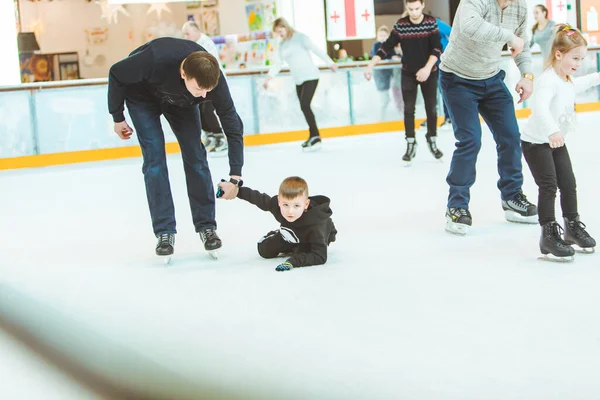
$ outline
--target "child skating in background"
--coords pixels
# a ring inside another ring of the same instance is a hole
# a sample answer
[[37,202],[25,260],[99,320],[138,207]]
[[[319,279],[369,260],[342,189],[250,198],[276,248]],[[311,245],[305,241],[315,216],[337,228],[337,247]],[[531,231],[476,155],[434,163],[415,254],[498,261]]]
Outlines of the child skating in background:
[[[571,76],[580,68],[587,51],[587,42],[579,31],[565,24],[557,25],[549,57],[546,61],[545,72],[537,79],[532,104],[532,114],[522,136],[522,147],[524,156],[539,189],[538,212],[541,227],[540,250],[545,257],[562,261],[572,261],[575,251],[572,245],[576,245],[585,252],[593,252],[596,242],[585,230],[586,226],[580,221],[577,205],[576,182],[565,140],[567,134],[572,133],[575,127],[575,94],[600,84],[600,72],[577,78]],[[555,219],[555,201],[557,189],[560,189],[560,197],[565,227],[564,231]]]
[[288,177],[281,183],[278,196],[273,197],[247,187],[240,187],[236,197],[255,205],[263,211],[271,212],[280,225],[280,229],[269,232],[258,242],[258,252],[261,257],[270,259],[281,256],[290,257],[276,267],[276,271],[286,271],[294,268],[325,264],[327,260],[328,245],[336,240],[337,231],[331,218],[330,198],[321,195],[309,197],[308,187],[306,181],[299,177]]

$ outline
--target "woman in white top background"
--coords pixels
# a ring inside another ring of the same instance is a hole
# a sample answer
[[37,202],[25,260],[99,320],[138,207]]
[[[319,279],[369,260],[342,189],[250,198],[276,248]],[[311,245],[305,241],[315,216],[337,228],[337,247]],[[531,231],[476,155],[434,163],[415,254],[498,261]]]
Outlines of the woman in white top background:
[[548,10],[546,6],[540,4],[535,6],[533,14],[536,22],[532,28],[532,35],[530,43],[530,48],[536,43],[539,45],[543,60],[546,61],[550,53],[554,31],[552,29],[556,22],[548,19]]
[[[207,101],[200,103],[200,116],[202,128],[206,136],[203,141],[206,149],[212,155],[226,155],[228,148],[227,142],[214,108],[212,102]],[[203,33],[197,23],[193,21],[187,21],[182,28],[183,38],[196,42],[219,61],[219,53],[217,47],[209,36]]]
[[274,34],[280,37],[281,41],[276,52],[273,63],[263,86],[268,90],[269,83],[281,70],[283,62],[287,63],[296,86],[297,95],[300,102],[301,109],[309,126],[310,137],[302,145],[303,151],[310,151],[317,150],[321,145],[321,140],[315,117],[311,107],[311,103],[317,87],[319,78],[319,69],[313,61],[310,53],[313,53],[326,62],[333,71],[337,71],[337,66],[327,53],[317,47],[307,35],[297,31],[283,18],[279,18],[274,21],[273,28]]
[[[569,154],[565,142],[566,136],[575,130],[576,115],[574,106],[576,94],[600,84],[600,73],[593,73],[577,78],[571,77],[581,66],[587,51],[587,42],[578,30],[564,24],[559,24],[555,35],[543,74],[536,80],[534,94],[531,105],[532,114],[522,134],[522,150],[535,181],[539,188],[538,214],[542,232],[540,240],[540,250],[544,256],[563,261],[571,261],[574,254],[573,244],[585,252],[593,252],[596,242],[585,230],[586,226],[580,221],[577,204],[576,182]],[[557,189],[560,189],[560,201],[565,225],[564,236],[562,227],[555,221],[555,201]]]

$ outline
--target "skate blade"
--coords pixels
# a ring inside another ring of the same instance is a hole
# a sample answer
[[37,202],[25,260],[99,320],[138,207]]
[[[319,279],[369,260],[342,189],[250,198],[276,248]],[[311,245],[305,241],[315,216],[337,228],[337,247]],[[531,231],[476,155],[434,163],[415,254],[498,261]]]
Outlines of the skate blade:
[[595,253],[595,249],[594,247],[588,248],[582,248],[576,245],[572,245],[576,253],[581,254],[593,254]]
[[224,150],[220,151],[211,151],[208,153],[211,158],[219,158],[224,157],[228,155],[228,150]]
[[208,251],[208,253],[213,259],[218,260],[219,252],[218,250],[210,250],[212,251]]
[[551,254],[547,254],[539,257],[538,256],[538,260],[550,262],[563,263],[569,263],[574,261],[574,257],[572,256],[558,257]]
[[405,168],[413,166],[412,165],[412,161],[403,161],[404,166]]
[[172,260],[172,255],[158,255],[162,260],[165,266],[169,266],[171,264]]
[[318,143],[314,145],[309,147],[305,147],[301,150],[303,150],[303,152],[307,152],[307,153],[319,151],[321,148],[321,143]]
[[468,233],[469,225],[457,223],[450,221],[447,220],[445,230],[450,233],[456,235],[460,236],[464,236]]
[[507,221],[515,223],[528,224],[537,224],[538,222],[538,215],[527,216],[523,216],[520,214],[514,211],[510,210],[505,210],[505,217]]

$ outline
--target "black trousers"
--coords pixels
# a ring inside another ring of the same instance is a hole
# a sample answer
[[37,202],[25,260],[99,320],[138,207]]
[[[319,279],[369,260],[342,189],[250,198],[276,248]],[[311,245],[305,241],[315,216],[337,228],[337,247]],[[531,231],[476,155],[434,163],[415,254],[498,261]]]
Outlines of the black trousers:
[[316,137],[320,136],[315,117],[312,111],[311,107],[311,103],[315,93],[318,84],[318,80],[310,80],[296,86],[297,95],[300,102],[301,109],[304,115],[309,127],[310,137]]
[[417,81],[416,77],[416,73],[402,71],[401,80],[401,85],[404,102],[404,119],[406,138],[415,138],[415,110],[418,86],[420,85],[425,105],[427,121],[427,138],[437,136],[437,109],[438,71],[436,70],[431,72],[429,78],[424,82]]
[[271,231],[258,242],[258,252],[261,257],[268,259],[277,257],[281,254],[290,254],[298,251],[300,245],[297,243],[292,243],[284,239],[279,230],[275,231]]
[[533,144],[528,142],[522,141],[522,148],[525,159],[530,169],[536,183],[539,188],[538,207],[538,213],[540,226],[555,220],[555,202],[557,192],[557,188],[560,189],[560,201],[563,214],[563,218],[574,219],[578,216],[576,186],[576,182],[569,154],[566,146],[553,149],[547,144]]
[[215,110],[212,102],[206,101],[200,104],[200,117],[203,130],[209,133],[223,133],[223,132],[218,119],[215,113]]

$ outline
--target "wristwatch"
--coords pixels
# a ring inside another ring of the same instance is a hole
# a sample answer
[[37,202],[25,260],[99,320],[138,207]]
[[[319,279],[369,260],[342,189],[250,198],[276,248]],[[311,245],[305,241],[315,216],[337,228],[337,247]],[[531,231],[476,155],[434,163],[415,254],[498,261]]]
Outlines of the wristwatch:
[[232,178],[230,178],[229,182],[239,187],[242,187],[243,185],[243,180],[239,180]]
[[525,73],[521,76],[524,78],[531,79],[529,80],[534,81],[534,75],[530,73]]

